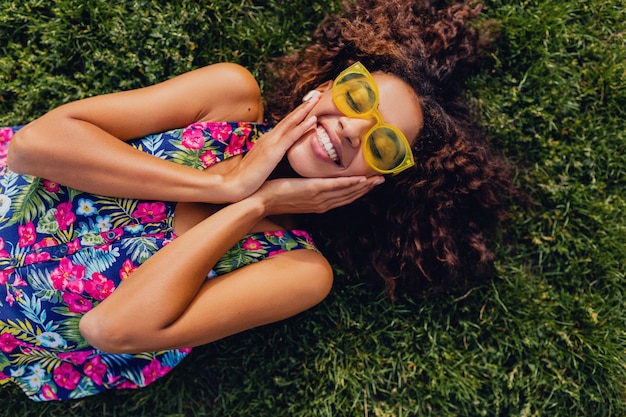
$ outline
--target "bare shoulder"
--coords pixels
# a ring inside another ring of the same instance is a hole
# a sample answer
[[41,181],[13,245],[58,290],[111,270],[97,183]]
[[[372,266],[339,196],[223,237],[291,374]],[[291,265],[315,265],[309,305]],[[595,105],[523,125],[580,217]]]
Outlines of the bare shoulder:
[[96,126],[123,140],[127,140],[188,125],[200,121],[261,121],[263,113],[259,86],[250,72],[240,65],[229,63],[220,63],[206,66],[174,77],[158,84],[138,89],[96,96],[70,103],[53,110],[39,120],[52,120],[74,119],[87,122]]
[[200,121],[261,121],[263,117],[263,109],[260,89],[257,81],[249,70],[240,65],[232,63],[218,63],[199,69],[194,76],[194,83],[198,93],[204,95],[205,103],[204,112],[199,117]]
[[252,73],[246,68],[236,63],[222,62],[203,67],[196,70],[198,77],[207,77],[219,83],[217,84],[236,93],[251,94],[259,94],[259,88],[258,84]]
[[154,89],[153,93],[162,97],[161,103],[165,103],[170,111],[186,113],[188,123],[204,121],[261,121],[263,117],[263,109],[259,85],[251,72],[239,64],[224,62],[205,66],[180,75],[147,89]]

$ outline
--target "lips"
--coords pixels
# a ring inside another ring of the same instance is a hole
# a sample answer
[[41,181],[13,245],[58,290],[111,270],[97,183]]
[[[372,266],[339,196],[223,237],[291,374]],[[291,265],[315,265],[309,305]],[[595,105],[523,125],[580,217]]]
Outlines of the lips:
[[318,140],[327,153],[329,157],[335,164],[339,164],[340,162],[337,151],[334,146],[328,134],[325,129],[320,126],[318,126],[316,130]]

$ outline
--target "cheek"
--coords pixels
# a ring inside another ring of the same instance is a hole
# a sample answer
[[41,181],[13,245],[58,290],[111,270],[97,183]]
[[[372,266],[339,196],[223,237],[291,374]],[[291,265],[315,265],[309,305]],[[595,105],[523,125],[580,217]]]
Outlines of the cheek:
[[300,147],[295,143],[286,153],[288,163],[295,172],[299,175],[304,176],[301,171],[303,165],[301,161],[303,160],[302,153]]
[[363,156],[362,151],[363,150],[359,149],[354,151],[354,155],[351,157],[349,166],[346,169],[346,175],[364,176],[369,177],[380,174],[369,166]]
[[292,169],[299,175],[303,177],[316,177],[320,176],[315,167],[315,160],[308,139],[308,135],[305,135],[291,146],[286,153],[287,159]]
[[354,171],[355,173],[351,175],[356,175],[369,177],[377,175],[382,175],[373,169],[363,161],[359,165],[355,167]]

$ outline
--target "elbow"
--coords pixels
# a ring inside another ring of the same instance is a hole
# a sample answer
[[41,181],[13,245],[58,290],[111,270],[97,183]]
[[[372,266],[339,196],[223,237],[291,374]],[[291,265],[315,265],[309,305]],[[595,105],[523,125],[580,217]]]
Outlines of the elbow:
[[334,274],[331,266],[324,258],[324,261],[315,266],[320,269],[314,274],[315,278],[307,281],[306,294],[303,294],[303,297],[307,298],[312,306],[318,304],[326,298],[332,289],[334,277]]
[[104,352],[116,354],[125,353],[136,353],[139,351],[135,345],[132,330],[113,320],[99,315],[97,311],[92,310],[86,313],[81,319],[79,323],[79,331],[88,344],[97,349]]
[[57,161],[59,153],[67,152],[67,146],[63,150],[59,150],[65,143],[56,138],[60,135],[54,133],[60,131],[67,131],[72,127],[66,123],[72,118],[67,112],[59,108],[30,123],[18,130],[9,142],[7,157],[7,165],[11,171],[19,174],[39,176],[45,176],[48,167]]
[[27,134],[25,131],[26,127],[24,127],[13,136],[10,141],[6,160],[8,168],[15,173],[24,174],[27,163],[27,154],[24,150],[25,146],[25,142],[29,142],[26,138]]
[[34,174],[33,169],[39,165],[37,161],[38,152],[37,147],[36,133],[32,127],[28,125],[18,131],[11,139],[9,143],[9,147],[7,157],[7,165],[10,170],[19,174]]

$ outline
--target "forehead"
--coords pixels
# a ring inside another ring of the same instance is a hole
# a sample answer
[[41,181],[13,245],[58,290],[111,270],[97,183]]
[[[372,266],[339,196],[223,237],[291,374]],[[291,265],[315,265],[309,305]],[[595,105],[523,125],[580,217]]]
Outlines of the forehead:
[[420,104],[417,95],[411,87],[405,82],[399,78],[389,74],[376,72],[372,74],[378,87],[380,95],[379,110],[383,116],[385,122],[395,126],[400,129],[411,143],[415,140],[423,124],[423,117]]

